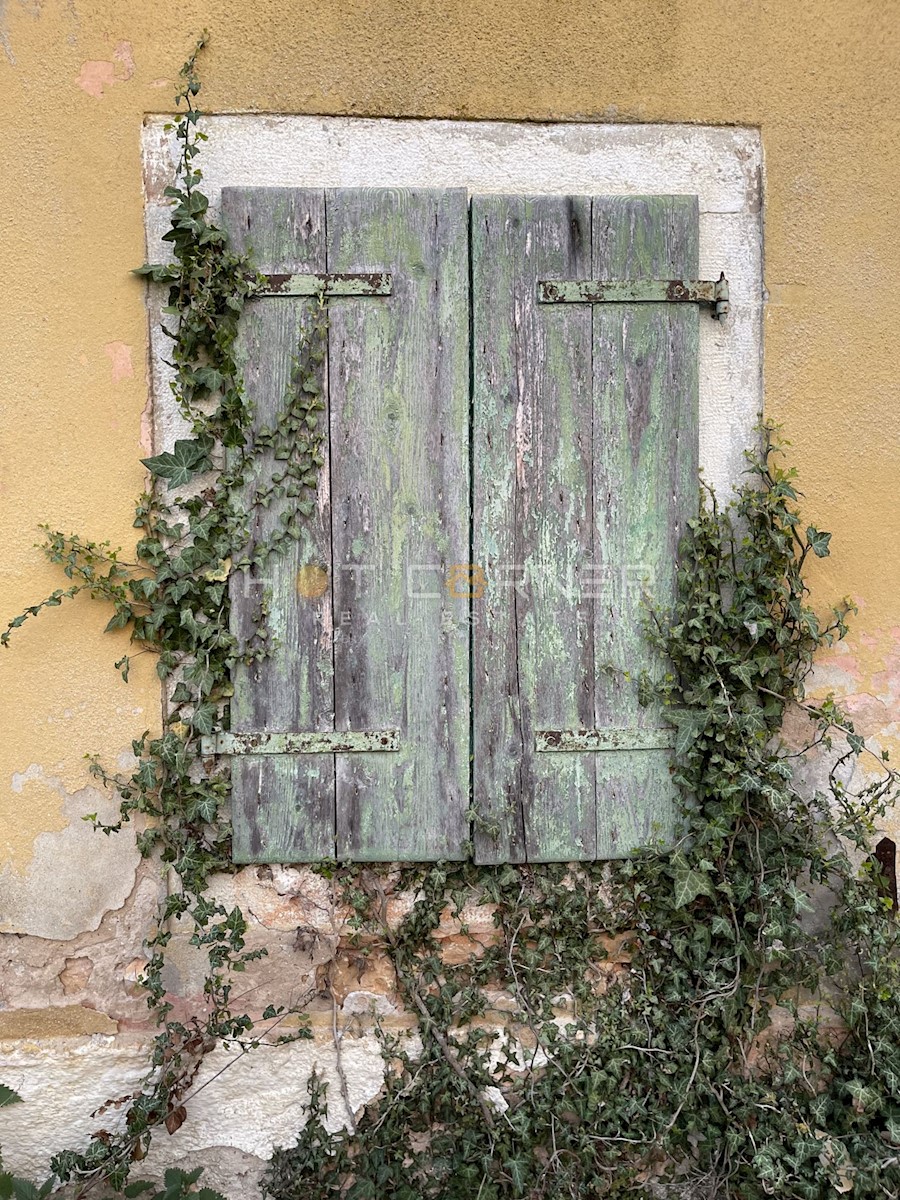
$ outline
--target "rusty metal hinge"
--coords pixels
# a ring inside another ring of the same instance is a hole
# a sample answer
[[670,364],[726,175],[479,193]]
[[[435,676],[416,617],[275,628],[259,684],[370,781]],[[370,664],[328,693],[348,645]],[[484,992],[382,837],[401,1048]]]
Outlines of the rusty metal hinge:
[[325,299],[345,297],[388,296],[392,291],[392,275],[381,272],[363,273],[315,273],[269,274],[264,276],[265,285],[253,293],[251,298],[276,297],[319,297]]
[[602,281],[596,280],[544,280],[537,283],[539,303],[584,303],[589,304],[612,303],[696,303],[710,306],[712,318],[723,321],[729,312],[729,286],[723,271],[718,281],[677,279],[669,280]]
[[573,730],[535,730],[535,752],[588,752],[667,749],[675,746],[675,731],[668,729],[577,729]]
[[310,731],[286,733],[282,732],[247,732],[241,733],[221,732],[201,739],[201,754],[206,755],[288,755],[326,753],[393,752],[400,749],[399,729],[389,729],[378,731]]

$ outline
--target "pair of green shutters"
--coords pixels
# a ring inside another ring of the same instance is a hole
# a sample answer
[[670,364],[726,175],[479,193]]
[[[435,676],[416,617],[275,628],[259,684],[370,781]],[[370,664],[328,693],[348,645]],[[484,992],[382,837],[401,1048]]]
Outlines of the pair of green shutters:
[[[235,753],[233,760],[234,857],[241,862],[338,860],[425,861],[473,856],[481,863],[615,858],[672,828],[671,735],[658,710],[638,705],[636,676],[652,664],[640,633],[642,591],[664,601],[671,596],[677,544],[697,501],[698,312],[694,304],[539,304],[538,280],[675,278],[698,273],[697,197],[469,196],[464,190],[238,189],[223,191],[223,219],[235,247],[253,249],[256,266],[266,273],[389,272],[391,295],[329,300],[326,443],[316,507],[293,554],[270,560],[263,579],[232,576],[232,613],[237,632],[247,632],[265,588],[276,649],[271,659],[237,670],[231,713],[232,734],[322,732],[326,739],[269,739],[266,748],[303,752]],[[261,425],[271,424],[289,385],[292,358],[316,300],[281,297],[254,299],[241,319],[245,385]],[[335,733],[375,734],[379,749],[331,752]]]

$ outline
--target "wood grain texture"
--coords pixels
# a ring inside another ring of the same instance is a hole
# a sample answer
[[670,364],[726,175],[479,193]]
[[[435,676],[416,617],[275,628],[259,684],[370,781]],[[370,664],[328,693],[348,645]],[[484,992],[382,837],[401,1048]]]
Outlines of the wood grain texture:
[[[271,658],[251,666],[239,665],[235,672],[231,719],[233,732],[332,730],[334,707],[330,587],[318,596],[303,596],[296,584],[302,567],[312,565],[331,575],[329,482],[325,470],[320,475],[316,512],[304,525],[304,538],[284,554],[270,557],[264,570],[252,574],[234,573],[231,582],[232,625],[240,637],[251,634],[264,592],[270,597],[269,627],[276,647]],[[306,861],[334,856],[334,755],[322,754],[298,756],[240,756],[232,764],[234,856],[236,862]],[[222,189],[223,223],[236,250],[252,249],[255,266],[263,272],[319,272],[327,269],[324,193],[319,189]],[[301,334],[317,300],[257,299],[249,303],[242,318],[238,348],[247,396],[255,406],[255,426],[272,425],[283,403]],[[275,500],[268,509],[257,511],[250,541],[259,543],[277,526],[285,502]],[[258,456],[250,488],[268,483],[276,466],[270,451]]]
[[454,597],[444,583],[451,566],[468,558],[468,259],[466,194],[461,191],[342,190],[327,193],[329,271],[390,271],[394,285],[390,298],[332,303],[329,348],[335,589],[335,729],[400,728],[399,753],[337,756],[337,855],[344,860],[426,860],[463,857],[467,835],[469,706],[467,600]]
[[[594,482],[597,504],[593,558],[599,586],[595,603],[595,648],[597,659],[595,706],[597,725],[651,730],[666,724],[658,708],[639,706],[636,679],[641,671],[658,672],[663,664],[653,660],[639,629],[642,593],[664,605],[672,599],[678,545],[696,508],[698,480],[698,312],[695,306],[662,303],[594,306]],[[695,277],[699,259],[698,203],[695,196],[594,198],[592,226],[593,276],[602,280]],[[670,834],[674,817],[674,789],[669,772],[670,753],[656,748],[603,754],[597,758],[597,857],[625,856],[633,847]]]
[[[476,829],[476,856],[480,862],[565,860],[616,857],[671,828],[673,807],[666,749],[646,748],[663,722],[660,713],[638,707],[635,678],[650,662],[640,631],[642,592],[664,602],[671,594],[678,540],[697,499],[697,311],[681,305],[631,304],[592,308],[537,304],[538,279],[658,279],[692,275],[697,269],[697,205],[690,197],[620,199],[476,197],[472,206],[474,403],[473,560],[485,566],[487,594],[475,607],[473,658],[474,710],[474,803],[484,829]],[[635,730],[632,746],[611,750],[606,731]],[[568,749],[555,751],[540,730],[566,731]],[[595,750],[574,751],[581,738]]]
[[581,569],[591,550],[593,516],[590,310],[538,305],[537,280],[590,274],[590,201],[584,198],[497,196],[472,199],[474,387],[473,406],[473,561],[483,565],[487,580],[486,596],[475,602],[473,631],[475,847],[480,863],[595,857],[594,760],[591,755],[535,754],[535,728],[593,726],[593,619],[581,596]]
[[[269,589],[277,655],[236,673],[232,731],[327,735],[397,729],[396,752],[243,754],[233,763],[236,861],[302,861],[326,858],[423,861],[464,856],[467,836],[471,665],[476,859],[482,863],[611,858],[671,829],[673,808],[663,714],[637,705],[636,675],[656,668],[639,633],[642,591],[663,602],[671,597],[678,541],[697,501],[697,311],[681,304],[538,305],[538,279],[641,279],[691,277],[697,269],[697,208],[695,198],[475,197],[471,217],[471,297],[465,192],[230,189],[222,193],[226,225],[239,249],[252,245],[266,273],[391,272],[392,295],[330,300],[327,471],[322,471],[317,510],[294,554],[271,563],[264,578],[232,579],[233,628],[249,634],[263,589]],[[282,401],[309,301],[279,296],[250,304],[240,334],[246,386],[260,423],[270,423]],[[470,560],[486,573],[487,589],[471,599],[471,664],[467,589],[448,586]],[[473,332],[471,436],[472,517],[469,525],[469,304]],[[304,568],[328,577],[327,589],[297,587]],[[274,504],[252,532],[260,540],[280,514]],[[261,456],[256,477],[265,483],[273,465]]]

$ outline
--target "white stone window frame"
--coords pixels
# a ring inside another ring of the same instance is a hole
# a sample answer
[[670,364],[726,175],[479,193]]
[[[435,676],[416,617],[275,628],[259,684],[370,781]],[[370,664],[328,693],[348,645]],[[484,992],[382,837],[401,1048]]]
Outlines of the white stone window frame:
[[[217,215],[223,186],[465,188],[471,193],[636,195],[645,194],[696,194],[699,198],[700,278],[717,278],[724,269],[730,285],[731,313],[724,323],[713,321],[703,309],[700,323],[700,460],[705,480],[724,498],[739,484],[745,467],[744,451],[756,443],[754,431],[763,403],[762,365],[763,261],[762,255],[763,159],[759,129],[743,127],[402,119],[245,114],[204,116],[199,127],[209,134],[199,160],[213,218]],[[171,254],[160,238],[169,226],[169,205],[162,191],[172,182],[180,144],[164,127],[173,117],[152,115],[145,119],[142,135],[148,261],[165,261]],[[151,289],[151,390],[154,450],[167,449],[182,429],[163,362],[169,343],[158,333],[162,289]]]

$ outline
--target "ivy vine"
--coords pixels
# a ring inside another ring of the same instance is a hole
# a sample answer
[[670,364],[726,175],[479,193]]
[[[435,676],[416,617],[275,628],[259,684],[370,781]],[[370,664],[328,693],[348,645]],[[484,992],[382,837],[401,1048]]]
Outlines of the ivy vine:
[[[746,484],[724,510],[707,491],[682,548],[677,599],[671,611],[648,610],[645,635],[670,664],[662,680],[641,679],[642,696],[663,705],[678,735],[673,762],[684,805],[674,847],[647,849],[620,863],[518,867],[432,866],[330,868],[352,909],[351,934],[359,953],[389,956],[404,1004],[418,1017],[415,1037],[380,1027],[386,1071],[384,1089],[348,1130],[329,1132],[327,1087],[314,1075],[297,1143],[274,1153],[262,1189],[273,1200],[421,1198],[500,1200],[606,1196],[759,1198],[900,1197],[900,1003],[897,924],[870,852],[873,831],[899,789],[886,755],[873,755],[833,697],[813,704],[805,690],[816,652],[845,635],[852,606],[845,602],[820,621],[810,604],[805,570],[809,557],[829,554],[829,535],[800,521],[795,473],[781,465],[778,432],[766,427]],[[181,71],[178,172],[170,189],[172,262],[137,272],[167,287],[173,391],[189,432],[169,451],[144,460],[154,484],[137,505],[135,561],[104,545],[46,529],[45,551],[72,582],[11,620],[0,641],[36,614],[83,591],[113,606],[108,628],[128,630],[135,650],[115,663],[127,681],[133,653],[153,652],[167,695],[164,731],[134,740],[135,770],[125,776],[91,768],[120,798],[120,821],[96,827],[108,835],[140,816],[139,846],[180,880],[163,905],[143,983],[160,1024],[145,1085],[127,1100],[126,1129],[54,1158],[51,1190],[72,1181],[81,1195],[100,1181],[138,1195],[127,1176],[157,1128],[179,1129],[202,1057],[222,1039],[253,1046],[252,1023],[232,999],[232,980],[259,951],[246,951],[246,919],[209,897],[210,876],[231,869],[227,773],[202,769],[198,740],[226,720],[234,666],[267,653],[264,627],[243,644],[229,627],[228,575],[253,570],[299,535],[322,460],[324,306],[299,349],[283,409],[271,428],[258,428],[243,391],[235,351],[239,317],[261,279],[210,219],[201,187],[197,60],[204,36]],[[209,959],[205,1009],[188,1022],[174,1020],[161,975],[171,929],[185,919]],[[472,901],[494,906],[495,930],[459,962],[448,962],[436,932],[447,911],[461,921]],[[810,750],[831,757],[830,775],[819,791],[798,785],[796,766]],[[804,746],[785,744],[780,731],[787,711],[805,714],[809,736]],[[277,500],[284,510],[274,535],[254,541],[255,514]],[[388,899],[402,889],[415,899],[398,928],[388,920]],[[159,1197],[189,1195],[198,1176],[173,1172]],[[280,465],[263,486],[250,468],[262,452]],[[28,1196],[26,1183],[0,1175],[0,1195]]]
[[[143,856],[156,856],[178,882],[165,899],[155,933],[148,939],[149,962],[140,980],[159,1025],[145,1085],[128,1098],[126,1130],[120,1135],[97,1134],[86,1152],[65,1151],[53,1158],[52,1171],[58,1183],[77,1182],[78,1194],[102,1181],[117,1189],[125,1185],[133,1162],[143,1159],[155,1128],[175,1132],[187,1117],[185,1103],[204,1056],[221,1040],[253,1047],[252,1020],[232,1004],[233,976],[266,951],[245,949],[246,920],[238,907],[227,909],[208,894],[212,874],[232,870],[230,826],[224,810],[230,792],[227,770],[208,771],[200,759],[199,739],[227,719],[232,670],[238,661],[250,662],[268,653],[264,627],[242,643],[229,628],[228,579],[233,570],[252,571],[299,533],[294,515],[273,534],[251,544],[254,513],[286,494],[302,518],[322,460],[320,429],[324,327],[321,317],[306,331],[275,428],[254,430],[252,408],[244,394],[235,351],[240,313],[263,280],[246,257],[230,251],[224,232],[210,219],[196,158],[207,135],[199,129],[197,56],[208,40],[204,34],[181,70],[176,105],[185,111],[169,126],[181,148],[175,182],[164,191],[171,203],[170,227],[163,240],[172,246],[172,262],[138,267],[136,274],[169,288],[162,329],[170,342],[171,388],[189,435],[175,441],[173,449],[143,460],[154,486],[137,501],[134,525],[140,534],[132,562],[108,545],[45,528],[44,553],[73,582],[12,619],[0,638],[3,646],[26,620],[83,592],[113,606],[107,630],[127,630],[134,649],[114,664],[127,682],[133,655],[151,652],[167,692],[162,733],[145,732],[131,744],[136,764],[131,774],[112,773],[95,760],[90,772],[120,797],[119,820],[111,826],[87,816],[107,836],[138,818],[137,844]],[[191,944],[207,953],[206,1008],[187,1023],[173,1019],[162,976],[166,948],[182,918],[192,923]],[[286,464],[267,489],[254,486],[252,465],[265,449]],[[286,1010],[266,1009],[269,1025],[285,1020]],[[310,1036],[303,1023],[289,1038]]]

